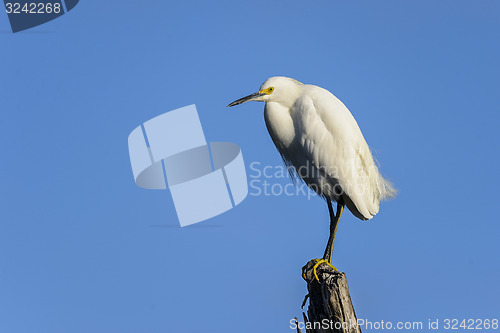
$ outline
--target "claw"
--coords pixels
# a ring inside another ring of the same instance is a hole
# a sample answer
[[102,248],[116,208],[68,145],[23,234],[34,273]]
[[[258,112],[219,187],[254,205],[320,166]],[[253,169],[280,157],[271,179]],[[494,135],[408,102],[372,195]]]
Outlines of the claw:
[[[315,277],[318,282],[320,282],[319,279],[317,272],[317,268],[323,263],[325,263],[336,271],[338,271],[338,269],[331,264],[328,260],[324,259],[313,259],[310,261],[314,261],[313,272]],[[306,276],[307,270],[307,266],[309,265],[306,265],[302,267],[302,277],[307,283],[307,274]]]
[[331,267],[336,271],[338,271],[337,268],[332,265],[328,260],[322,259],[316,259],[316,262],[314,266],[313,267],[313,272],[315,277],[318,282],[320,282],[319,278],[317,274],[317,269],[322,263],[326,263],[327,265]]

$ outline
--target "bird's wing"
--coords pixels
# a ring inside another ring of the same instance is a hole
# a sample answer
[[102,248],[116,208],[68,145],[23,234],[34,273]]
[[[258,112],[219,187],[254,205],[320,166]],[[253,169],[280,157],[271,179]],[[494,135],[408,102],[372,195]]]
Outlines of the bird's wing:
[[306,160],[310,161],[319,169],[325,172],[324,182],[338,183],[344,193],[346,204],[353,214],[363,220],[370,219],[377,213],[380,199],[376,192],[378,171],[368,146],[354,118],[344,104],[328,91],[318,87],[313,86],[298,99],[291,111],[297,131],[296,143],[301,149]]

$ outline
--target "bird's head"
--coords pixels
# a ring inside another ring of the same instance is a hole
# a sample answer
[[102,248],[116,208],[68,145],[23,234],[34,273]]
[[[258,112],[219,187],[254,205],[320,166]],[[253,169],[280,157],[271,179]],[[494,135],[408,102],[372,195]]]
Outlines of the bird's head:
[[276,102],[281,104],[286,107],[291,107],[300,94],[300,88],[303,84],[291,78],[286,77],[276,76],[268,79],[262,84],[258,92],[239,99],[229,104],[228,107],[230,107],[250,101],[271,102]]

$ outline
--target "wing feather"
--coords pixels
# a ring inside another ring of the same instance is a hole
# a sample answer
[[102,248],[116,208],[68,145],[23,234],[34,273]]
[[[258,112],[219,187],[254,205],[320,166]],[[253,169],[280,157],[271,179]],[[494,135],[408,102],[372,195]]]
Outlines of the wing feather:
[[388,182],[383,179],[376,166],[369,148],[354,118],[345,105],[332,94],[326,90],[315,86],[307,86],[305,92],[295,103],[290,112],[297,134],[294,141],[291,156],[286,156],[297,168],[309,161],[319,172],[311,177],[301,177],[312,187],[317,186],[321,195],[337,200],[340,186],[347,206],[354,215],[364,220],[369,219],[378,213],[380,200],[385,196],[390,196],[394,191]]

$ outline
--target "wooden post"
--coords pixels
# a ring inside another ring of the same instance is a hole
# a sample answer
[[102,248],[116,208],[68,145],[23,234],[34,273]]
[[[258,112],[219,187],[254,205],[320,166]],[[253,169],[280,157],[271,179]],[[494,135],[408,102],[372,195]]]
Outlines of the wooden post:
[[346,277],[344,273],[336,271],[326,264],[322,264],[317,268],[317,272],[320,282],[317,281],[313,272],[313,267],[315,263],[312,259],[304,267],[305,277],[309,294],[309,305],[307,315],[303,314],[306,326],[306,333],[361,333],[361,329],[357,324],[357,320],[350,296]]

